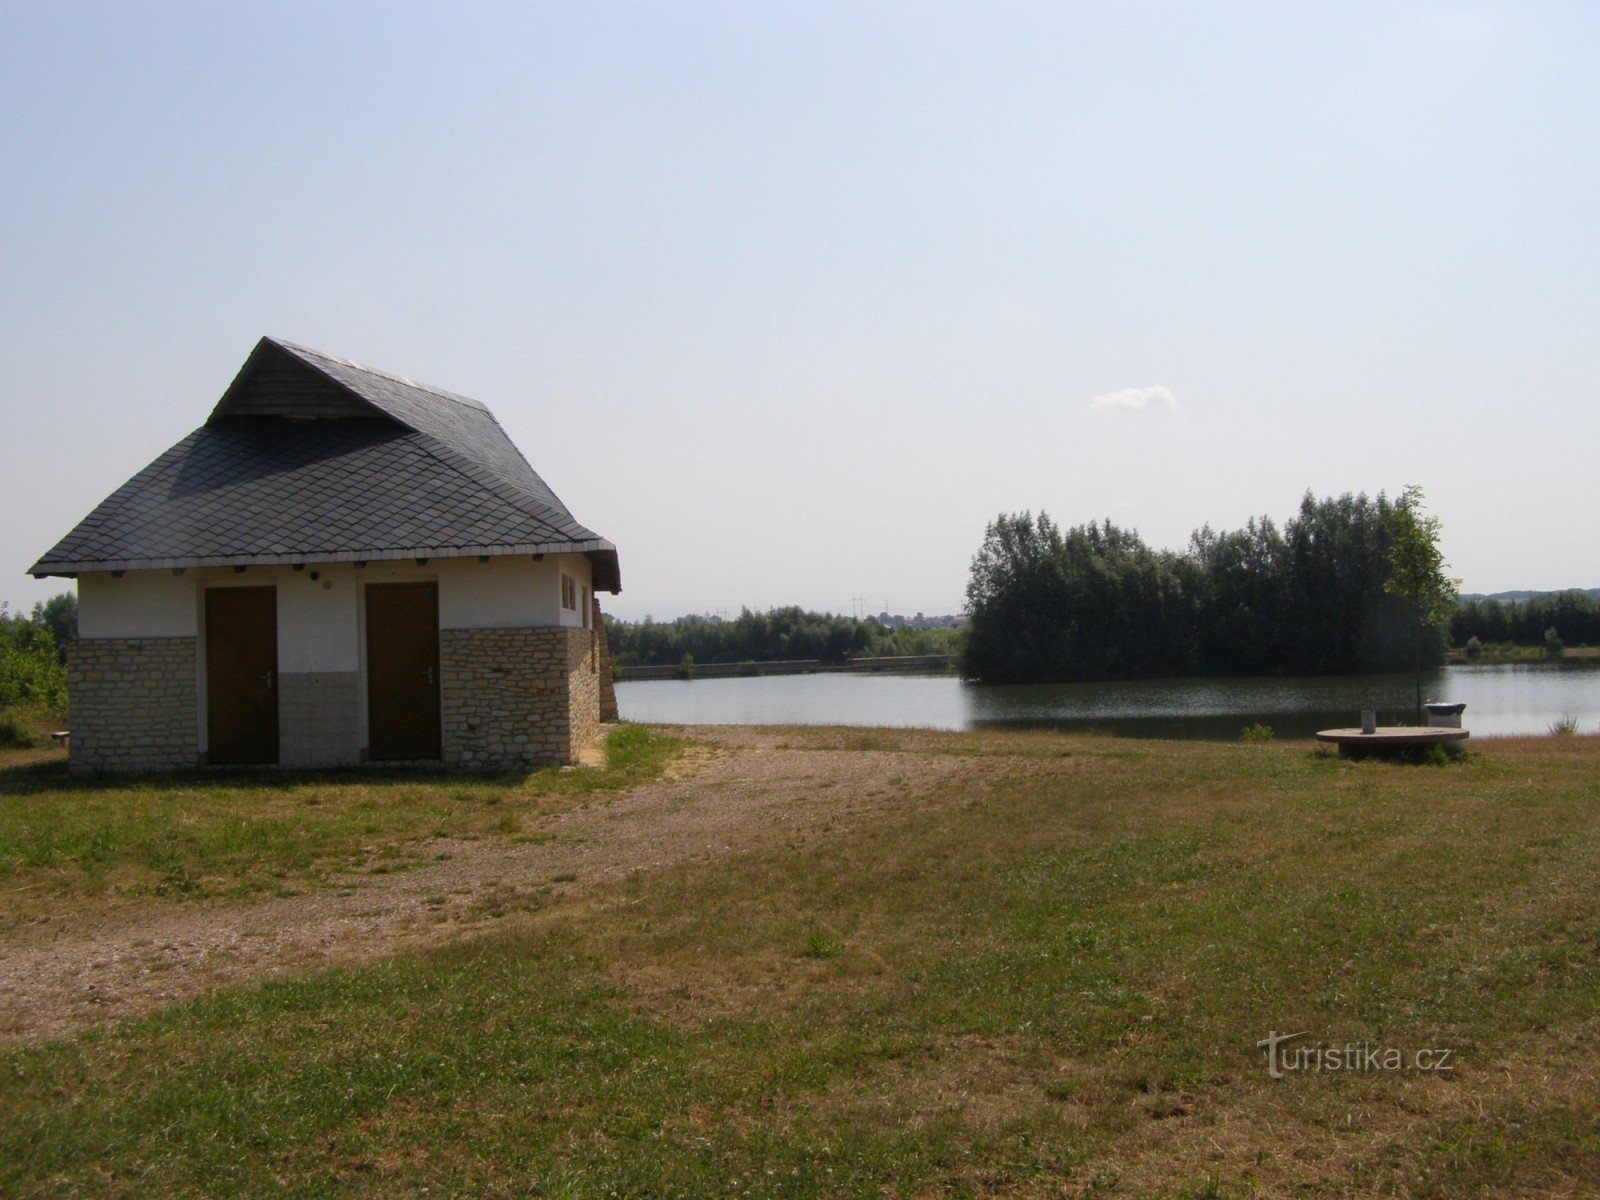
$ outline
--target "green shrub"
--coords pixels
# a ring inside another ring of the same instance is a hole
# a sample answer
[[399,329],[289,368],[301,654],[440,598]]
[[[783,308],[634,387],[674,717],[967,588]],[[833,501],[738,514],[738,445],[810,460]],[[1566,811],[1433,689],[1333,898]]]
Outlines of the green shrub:
[[1568,736],[1575,735],[1578,731],[1578,720],[1570,715],[1564,715],[1557,720],[1550,723],[1548,727],[1549,733],[1554,736]]
[[54,639],[48,628],[22,618],[11,617],[0,607],[0,709],[19,706],[37,707],[54,712],[65,712],[67,703],[65,671],[58,658]]
[[1255,723],[1244,727],[1241,733],[1241,740],[1247,742],[1267,742],[1273,740],[1275,735],[1271,726],[1263,723]]
[[1483,649],[1483,645],[1480,639],[1475,635],[1468,639],[1464,648],[1464,652],[1468,658],[1475,659],[1481,655]]
[[18,716],[12,713],[0,713],[0,749],[23,749],[34,748],[42,743],[42,739]]
[[694,675],[695,659],[691,653],[685,652],[680,662],[676,673],[678,678],[689,681]]

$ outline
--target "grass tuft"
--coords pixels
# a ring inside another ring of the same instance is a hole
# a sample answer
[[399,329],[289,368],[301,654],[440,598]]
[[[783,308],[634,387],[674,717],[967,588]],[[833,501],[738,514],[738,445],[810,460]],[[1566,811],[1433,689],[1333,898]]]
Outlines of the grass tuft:
[[814,929],[808,933],[804,943],[803,956],[821,959],[837,957],[843,950],[843,943],[821,930]]

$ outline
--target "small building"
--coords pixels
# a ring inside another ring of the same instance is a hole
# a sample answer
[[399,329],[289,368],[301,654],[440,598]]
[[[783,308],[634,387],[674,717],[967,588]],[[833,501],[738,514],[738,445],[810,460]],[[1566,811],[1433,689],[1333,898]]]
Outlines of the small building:
[[302,767],[409,761],[494,769],[571,762],[616,713],[597,591],[621,591],[617,549],[577,521],[514,446],[488,409],[473,400],[279,340],[263,338],[203,425],[120,487],[31,568],[31,574],[77,579],[80,635],[69,651],[70,767],[80,771],[155,771],[215,764],[273,764]]

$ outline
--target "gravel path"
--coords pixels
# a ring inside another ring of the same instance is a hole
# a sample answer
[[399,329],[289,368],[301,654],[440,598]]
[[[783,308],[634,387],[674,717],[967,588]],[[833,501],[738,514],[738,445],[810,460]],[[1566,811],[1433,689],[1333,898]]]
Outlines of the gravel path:
[[430,847],[449,858],[386,876],[353,876],[302,895],[249,903],[163,904],[132,916],[71,917],[7,934],[0,942],[0,1043],[56,1037],[184,1000],[218,988],[312,967],[366,960],[399,950],[461,939],[490,925],[533,892],[543,908],[591,899],[621,877],[750,849],[792,832],[840,833],[852,818],[909,804],[972,764],[959,757],[870,749],[792,748],[782,731],[743,729],[674,730],[692,743],[663,778],[556,817],[540,827],[551,839],[538,844],[437,840]]

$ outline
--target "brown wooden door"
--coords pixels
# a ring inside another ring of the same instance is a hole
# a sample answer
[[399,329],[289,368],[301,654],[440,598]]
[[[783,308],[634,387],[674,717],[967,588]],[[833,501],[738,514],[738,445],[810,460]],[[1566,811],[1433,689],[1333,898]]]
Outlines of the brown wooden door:
[[205,592],[208,761],[214,764],[262,764],[278,762],[279,736],[275,589],[270,587],[212,588]]
[[373,584],[366,587],[366,633],[369,735],[369,758],[377,761],[428,760],[441,758],[438,611],[437,584],[429,583]]

